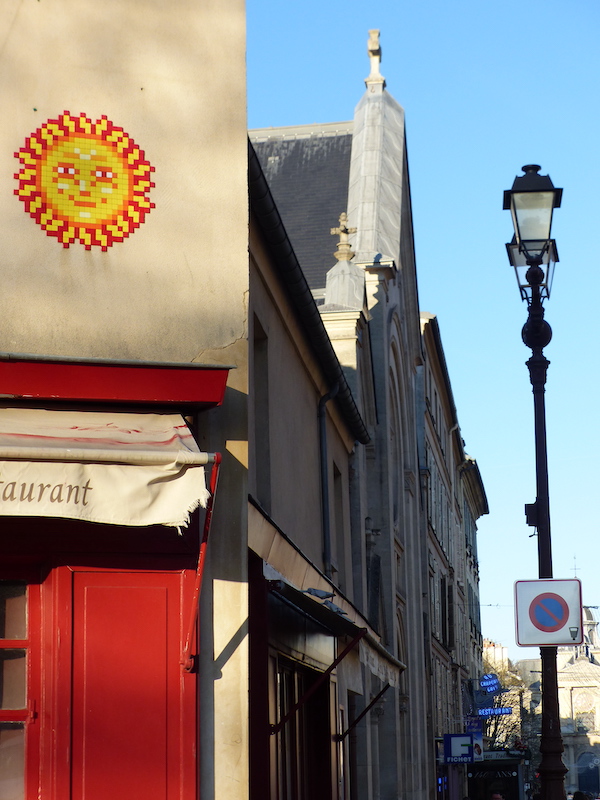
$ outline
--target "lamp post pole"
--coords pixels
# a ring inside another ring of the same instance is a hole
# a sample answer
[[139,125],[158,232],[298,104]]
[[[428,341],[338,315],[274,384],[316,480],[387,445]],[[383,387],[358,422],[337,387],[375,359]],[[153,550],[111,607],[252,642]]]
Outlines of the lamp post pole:
[[[523,168],[525,175],[516,178],[511,190],[504,193],[504,208],[511,210],[515,232],[513,240],[507,247],[510,263],[515,268],[522,298],[528,301],[528,318],[522,330],[523,343],[533,351],[527,363],[534,397],[535,452],[536,474],[536,502],[525,507],[527,523],[537,528],[539,579],[553,578],[549,500],[545,397],[545,385],[549,362],[542,351],[552,339],[551,328],[544,318],[543,299],[549,297],[554,265],[558,258],[554,241],[551,237],[552,210],[560,206],[563,189],[556,189],[549,177],[539,175],[539,165],[528,165]],[[563,745],[560,728],[556,646],[542,646],[540,650],[542,670],[542,727],[540,747],[541,757],[539,768],[542,800],[565,800],[564,776],[567,771],[562,761]]]
[[[523,328],[522,339],[532,351],[531,358],[527,361],[534,398],[536,485],[536,503],[526,507],[528,523],[536,526],[538,537],[538,553],[539,579],[553,578],[549,500],[545,400],[545,390],[548,362],[543,353],[543,348],[550,342],[552,334],[551,328],[544,318],[539,281],[544,276],[541,267],[533,259],[528,271],[531,294],[528,319]],[[561,736],[557,676],[557,647],[545,646],[540,648],[542,672],[542,726],[540,747],[541,759],[539,766],[542,800],[565,800],[564,776],[567,771],[562,761],[563,743]]]

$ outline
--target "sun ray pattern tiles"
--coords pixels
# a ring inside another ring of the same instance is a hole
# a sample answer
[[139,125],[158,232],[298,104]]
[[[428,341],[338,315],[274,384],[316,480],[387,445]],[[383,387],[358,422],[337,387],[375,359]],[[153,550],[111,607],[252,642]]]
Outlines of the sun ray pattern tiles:
[[48,235],[55,238],[66,248],[78,241],[88,250],[97,245],[104,252],[116,242],[121,242],[137,229],[154,206],[147,197],[154,184],[150,179],[154,168],[130,136],[103,116],[94,123],[84,113],[74,116],[66,111],[56,119],[49,120],[28,137],[24,146],[15,155],[22,165],[15,177],[20,183],[15,193],[24,204],[27,212]]

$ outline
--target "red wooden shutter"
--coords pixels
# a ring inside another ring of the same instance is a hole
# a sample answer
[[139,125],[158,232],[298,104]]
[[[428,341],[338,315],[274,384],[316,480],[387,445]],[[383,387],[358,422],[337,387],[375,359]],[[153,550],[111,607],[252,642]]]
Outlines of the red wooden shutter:
[[72,800],[129,800],[142,797],[146,800],[179,800],[195,797],[195,675],[183,675],[180,664],[184,586],[193,584],[189,574],[161,572],[74,571],[73,575],[72,700]]

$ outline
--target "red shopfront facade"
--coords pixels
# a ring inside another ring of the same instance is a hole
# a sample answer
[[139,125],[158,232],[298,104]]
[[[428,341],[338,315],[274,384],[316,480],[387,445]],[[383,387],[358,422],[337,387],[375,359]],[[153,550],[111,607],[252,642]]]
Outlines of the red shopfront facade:
[[[218,457],[208,459],[208,510],[193,512],[190,524],[180,528],[160,524],[114,524],[55,516],[2,516],[0,523],[0,795],[3,800],[197,800],[198,697],[194,658],[196,613],[216,479]],[[11,371],[12,361],[0,360],[0,383],[9,405],[21,404],[36,409],[58,409],[66,414],[85,412],[92,406],[117,417],[122,411],[193,414],[222,403],[228,370],[191,366],[111,364],[104,362],[17,360],[18,370]],[[116,470],[115,503],[120,503],[118,484],[140,456],[133,445],[131,463]],[[0,497],[10,498],[16,489],[5,475],[0,458]],[[46,497],[53,491],[55,502],[67,492],[47,484]]]

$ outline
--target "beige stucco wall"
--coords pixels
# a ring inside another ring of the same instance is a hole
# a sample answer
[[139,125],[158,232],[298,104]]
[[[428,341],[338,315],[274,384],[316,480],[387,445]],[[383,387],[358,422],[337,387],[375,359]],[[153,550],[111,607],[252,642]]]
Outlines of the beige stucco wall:
[[[319,400],[330,388],[299,324],[295,313],[259,237],[254,232],[251,236],[251,312],[258,320],[268,338],[268,374],[271,501],[270,516],[292,541],[297,544],[312,563],[323,569],[323,555],[319,432],[318,413]],[[332,462],[335,461],[344,478],[344,486],[347,493],[348,458],[355,444],[333,401],[327,404],[327,432],[330,467],[330,494],[333,499],[334,486]],[[256,496],[256,475],[251,467],[249,479],[249,492]],[[251,453],[251,465],[255,460],[255,454]]]
[[[200,445],[224,454],[201,604],[202,633],[200,659],[201,705],[200,790],[203,798],[246,798],[248,791],[246,587],[247,353],[248,238],[247,219],[247,144],[245,102],[245,17],[243,0],[26,0],[0,3],[0,333],[0,352],[126,359],[234,364],[223,407],[200,416]],[[14,155],[47,120],[56,119],[65,111],[97,120],[103,115],[131,136],[155,170],[149,199],[156,206],[132,235],[104,251],[74,242],[67,249],[35,223],[14,193],[20,164]]]
[[[246,161],[244,14],[242,0],[102,0],[56,0],[37,2],[0,3],[0,234],[1,238],[0,351],[184,361],[201,360],[205,348],[222,348],[242,336],[244,328],[243,289],[247,286]],[[14,154],[37,128],[67,110],[76,115],[83,112],[94,122],[103,115],[131,135],[155,169],[150,199],[156,206],[133,235],[102,253],[96,246],[87,252],[78,241],[66,249],[31,219],[14,192],[19,164]],[[223,281],[240,292],[222,293]]]

